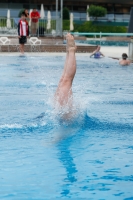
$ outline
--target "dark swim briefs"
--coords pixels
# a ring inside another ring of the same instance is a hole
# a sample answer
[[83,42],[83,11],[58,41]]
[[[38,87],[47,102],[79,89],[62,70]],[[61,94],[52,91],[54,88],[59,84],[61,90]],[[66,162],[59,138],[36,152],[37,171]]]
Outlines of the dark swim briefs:
[[27,41],[27,37],[25,36],[21,36],[21,38],[19,38],[19,44],[25,44]]

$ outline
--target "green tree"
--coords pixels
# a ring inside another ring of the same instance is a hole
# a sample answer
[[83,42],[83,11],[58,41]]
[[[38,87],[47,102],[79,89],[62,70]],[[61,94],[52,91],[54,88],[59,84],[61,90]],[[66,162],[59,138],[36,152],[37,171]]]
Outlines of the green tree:
[[89,15],[95,18],[96,20],[97,18],[98,17],[104,17],[107,13],[107,9],[101,6],[99,6],[91,5],[87,11],[88,11]]
[[19,12],[18,17],[20,18],[22,13],[26,10],[25,9],[21,9]]
[[63,10],[63,19],[65,20],[69,20],[70,18],[70,13],[68,8],[66,7],[64,7]]

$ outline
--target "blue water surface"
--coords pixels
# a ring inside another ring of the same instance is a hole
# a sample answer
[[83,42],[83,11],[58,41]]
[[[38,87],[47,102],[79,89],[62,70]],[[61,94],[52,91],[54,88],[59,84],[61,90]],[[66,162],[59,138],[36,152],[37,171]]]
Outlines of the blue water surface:
[[126,67],[119,66],[118,61],[107,58],[99,59],[95,59],[84,56],[77,55],[77,72],[73,84],[74,103],[76,108],[75,118],[69,121],[62,121],[53,107],[53,96],[63,69],[65,57],[61,55],[57,56],[48,55],[43,57],[31,56],[22,57],[12,56],[0,56],[0,200],[11,199],[11,200],[52,199],[62,199],[117,200],[129,200],[133,199],[133,77],[133,65]]
[[94,40],[96,39],[90,40],[81,40],[77,41],[77,43],[81,43],[86,44],[95,45],[110,46],[122,46],[120,47],[125,46],[127,47],[130,42],[129,41],[125,41],[123,38],[123,41],[116,41],[102,40],[99,38],[99,40]]

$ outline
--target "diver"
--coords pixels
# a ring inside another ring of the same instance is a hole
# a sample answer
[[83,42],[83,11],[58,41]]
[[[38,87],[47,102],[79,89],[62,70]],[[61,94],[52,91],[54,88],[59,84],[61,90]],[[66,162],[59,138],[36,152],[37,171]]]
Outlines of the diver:
[[122,56],[122,58],[119,62],[120,65],[125,66],[130,65],[131,61],[126,59],[128,58],[128,57],[126,53],[123,53]]
[[100,58],[102,57],[100,56],[105,57],[103,53],[100,52],[101,47],[99,45],[95,51],[92,51],[94,52],[90,55],[90,59],[93,55],[94,57],[95,58]]
[[76,71],[76,62],[75,53],[77,48],[75,44],[74,38],[69,32],[66,36],[67,45],[66,46],[66,58],[63,73],[60,79],[57,89],[55,93],[55,103],[58,104],[59,107],[63,107],[67,105],[71,110],[72,106],[72,84]]

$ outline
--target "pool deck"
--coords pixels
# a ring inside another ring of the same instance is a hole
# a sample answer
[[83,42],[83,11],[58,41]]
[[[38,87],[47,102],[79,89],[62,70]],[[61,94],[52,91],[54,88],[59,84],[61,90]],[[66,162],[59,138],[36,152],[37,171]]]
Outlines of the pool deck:
[[[102,46],[101,49],[101,51],[106,57],[121,58],[122,53],[127,53],[128,55],[128,47],[120,47],[116,46],[118,47],[112,46]],[[65,55],[65,53],[63,52],[26,52],[25,55],[28,56],[52,56],[61,55]],[[20,52],[0,52],[0,56],[19,56],[20,54]],[[80,55],[84,56],[88,56],[91,54],[89,53],[76,53],[76,55],[80,56]]]

